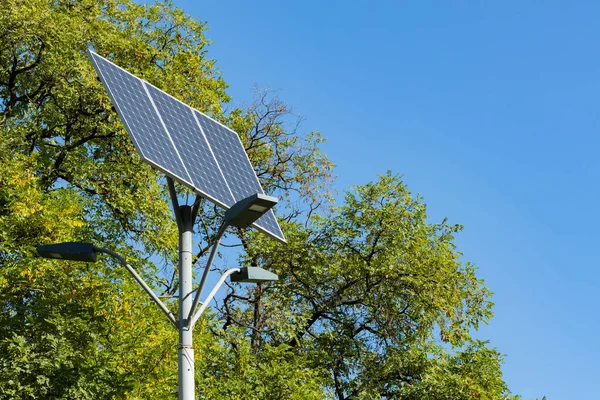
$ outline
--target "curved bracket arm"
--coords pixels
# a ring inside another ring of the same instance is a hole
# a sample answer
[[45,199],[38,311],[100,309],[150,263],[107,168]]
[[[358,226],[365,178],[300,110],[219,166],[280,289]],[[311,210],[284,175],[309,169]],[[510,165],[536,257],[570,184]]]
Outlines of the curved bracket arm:
[[188,319],[190,328],[188,329],[192,329],[195,324],[207,307],[210,302],[214,297],[229,275],[230,275],[236,272],[240,272],[240,268],[233,268],[224,272],[214,287],[205,300],[191,319]]
[[167,176],[167,181],[171,198],[173,210],[178,228],[180,230],[181,230],[182,224],[181,212],[180,212],[178,200],[174,182],[173,179]]
[[224,221],[217,233],[216,237],[214,241],[213,247],[208,259],[206,266],[203,272],[199,286],[196,290],[195,296],[187,319],[187,328],[190,329],[193,325],[191,322],[191,318],[196,308],[198,303],[204,286],[211,266],[216,255],[221,239],[225,233],[227,225]]
[[170,321],[177,327],[178,325],[176,318],[153,291],[145,282],[141,276],[134,270],[132,266],[128,264],[124,258],[118,254],[108,249],[104,248],[95,248],[95,252],[106,254],[118,260],[128,271],[134,278],[141,287],[149,294],[151,298],[167,316]]

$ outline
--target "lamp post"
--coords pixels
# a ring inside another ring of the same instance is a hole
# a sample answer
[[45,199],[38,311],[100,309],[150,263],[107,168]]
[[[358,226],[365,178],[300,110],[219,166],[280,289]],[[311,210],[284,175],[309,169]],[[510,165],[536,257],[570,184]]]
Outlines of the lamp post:
[[180,235],[179,246],[179,318],[175,318],[172,313],[135,270],[123,257],[108,249],[97,247],[89,243],[70,242],[37,246],[37,251],[40,256],[45,258],[89,262],[96,262],[98,253],[106,254],[118,260],[127,270],[179,331],[178,362],[179,390],[179,398],[183,400],[194,400],[194,357],[192,337],[193,327],[226,279],[231,276],[231,282],[247,282],[256,283],[274,281],[278,279],[277,275],[258,267],[233,268],[224,272],[202,304],[196,311],[200,296],[220,242],[228,226],[245,228],[249,226],[277,203],[277,199],[269,196],[257,194],[241,200],[228,210],[214,240],[210,254],[198,288],[192,290],[192,230],[197,211],[195,207],[178,205],[172,182],[169,182],[175,214]]

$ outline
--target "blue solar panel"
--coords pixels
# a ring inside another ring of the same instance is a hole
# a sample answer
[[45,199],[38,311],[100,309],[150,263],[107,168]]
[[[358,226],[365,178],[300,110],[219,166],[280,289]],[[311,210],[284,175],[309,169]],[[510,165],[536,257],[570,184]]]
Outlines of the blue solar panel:
[[[133,75],[93,52],[88,51],[93,63],[142,159],[178,181],[188,186],[204,197],[227,209],[240,200],[257,193],[264,194],[261,186],[238,136],[235,132]],[[272,211],[269,211],[253,224],[258,229],[280,240],[285,241],[283,234]]]
[[[196,115],[204,133],[215,155],[223,173],[234,195],[236,202],[256,193],[264,194],[262,188],[253,169],[237,133],[203,114],[195,110]],[[259,228],[272,234],[283,240],[283,236],[274,215],[270,211],[256,221],[255,225]]]
[[254,171],[237,134],[224,126],[196,110],[195,114],[224,174],[226,179],[230,186],[236,201],[240,200],[256,193],[263,193]]
[[231,207],[235,202],[232,194],[227,184],[212,152],[202,133],[194,114],[193,109],[151,85],[146,85],[168,131],[191,176],[195,188],[202,191],[213,201],[225,207]]
[[191,179],[171,140],[165,131],[160,119],[153,106],[140,79],[94,53],[90,52],[98,73],[107,89],[115,107],[126,127],[142,159],[181,182],[191,185]]

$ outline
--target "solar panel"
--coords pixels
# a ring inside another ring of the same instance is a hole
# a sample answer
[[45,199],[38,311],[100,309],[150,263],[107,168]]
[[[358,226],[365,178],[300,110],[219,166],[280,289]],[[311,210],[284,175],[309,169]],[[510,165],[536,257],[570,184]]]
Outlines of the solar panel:
[[[238,201],[256,193],[264,193],[237,133],[216,121],[121,68],[88,49],[89,56],[129,134],[138,152],[143,160],[179,182],[189,187],[201,196],[225,208],[229,208]],[[283,234],[272,211],[270,210],[253,224],[259,230],[285,243]]]

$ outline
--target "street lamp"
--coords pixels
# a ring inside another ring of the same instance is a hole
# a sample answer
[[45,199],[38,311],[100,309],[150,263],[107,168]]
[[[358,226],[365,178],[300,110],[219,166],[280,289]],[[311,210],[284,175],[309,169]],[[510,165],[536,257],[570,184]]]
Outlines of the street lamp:
[[260,283],[278,280],[278,276],[271,272],[263,269],[259,267],[245,267],[240,269],[236,272],[232,274],[230,278],[232,282],[239,282]]
[[258,193],[239,201],[226,211],[224,218],[224,222],[231,226],[234,226],[240,228],[246,228],[249,226],[274,206],[278,202],[277,198]]
[[[72,242],[65,242],[55,244],[41,245],[36,248],[38,255],[44,258],[51,259],[91,262],[97,262],[97,253],[103,253],[111,256],[119,261],[150,296],[155,303],[163,310],[171,322],[177,327],[178,323],[173,315],[159,298],[145,282],[143,279],[123,257],[108,249],[104,248],[99,248],[90,243]],[[241,268],[233,268],[225,271],[221,277],[196,313],[191,319],[190,325],[193,326],[197,320],[202,314],[206,307],[214,297],[226,279],[230,277],[231,282],[242,283],[264,283],[278,280],[278,275],[259,267],[243,267]]]
[[37,246],[37,251],[40,256],[51,259],[61,259],[74,261],[95,262],[97,257],[97,253],[96,249],[93,245],[88,243],[68,242],[64,243]]
[[[211,266],[218,249],[220,241],[228,226],[233,226],[239,228],[246,228],[267,212],[278,202],[277,198],[258,193],[241,200],[235,204],[225,212],[223,221],[218,231],[209,257],[198,287],[195,291],[195,296],[187,318],[186,328],[191,328],[196,321],[192,317],[198,303],[207,277]],[[277,279],[275,274],[275,280]]]
[[36,248],[38,254],[44,258],[66,260],[76,261],[95,262],[97,259],[97,254],[100,253],[108,254],[119,261],[142,287],[167,316],[172,323],[177,327],[178,325],[176,318],[172,313],[146,283],[143,279],[134,269],[131,265],[126,262],[125,258],[110,250],[103,248],[99,248],[90,243],[68,242],[63,243],[42,245]]
[[[194,357],[192,343],[192,329],[220,288],[228,277],[234,282],[243,282],[258,283],[274,281],[278,279],[277,275],[258,267],[233,268],[225,271],[196,312],[196,308],[209,271],[222,238],[228,227],[246,228],[263,215],[278,202],[276,198],[260,194],[256,194],[241,200],[226,211],[223,221],[212,244],[212,248],[198,288],[193,291],[191,285],[191,242],[192,228],[197,212],[197,207],[179,206],[172,181],[168,181],[180,235],[180,251],[179,272],[180,276],[179,297],[179,321],[133,268],[123,257],[106,248],[99,248],[89,243],[70,242],[37,246],[37,252],[43,258],[90,262],[96,262],[98,253],[104,253],[116,259],[122,264],[165,314],[178,330],[180,341],[178,348],[179,399],[190,400],[194,398]],[[194,296],[192,303],[190,296]]]

